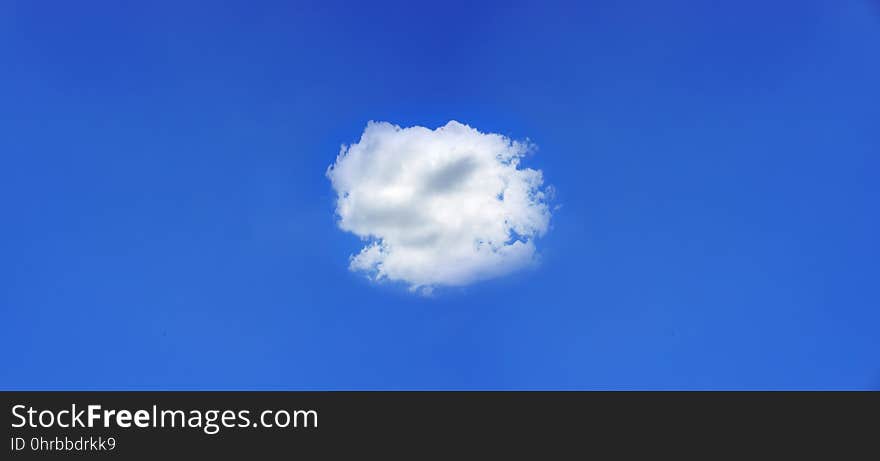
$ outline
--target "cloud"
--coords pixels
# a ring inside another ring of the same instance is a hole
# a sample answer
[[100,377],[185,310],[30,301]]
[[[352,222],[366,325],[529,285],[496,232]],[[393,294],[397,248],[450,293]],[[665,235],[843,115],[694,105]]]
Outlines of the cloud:
[[547,231],[551,215],[547,203],[549,189],[543,187],[542,171],[519,167],[519,161],[533,146],[527,142],[513,141],[501,135],[481,132],[454,120],[434,130],[418,126],[404,128],[385,122],[369,122],[358,143],[343,147],[327,174],[337,195],[336,209],[339,227],[362,238],[367,245],[350,259],[350,270],[367,273],[373,280],[403,281],[413,290],[428,292],[438,286],[463,286],[482,279],[497,277],[532,264],[536,257],[535,239]]

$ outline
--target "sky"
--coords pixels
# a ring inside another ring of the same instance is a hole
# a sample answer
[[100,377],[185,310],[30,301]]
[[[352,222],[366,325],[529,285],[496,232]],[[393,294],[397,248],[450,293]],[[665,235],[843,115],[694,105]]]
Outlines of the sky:
[[[880,389],[880,272],[878,268],[880,137],[880,4],[866,0],[701,2],[609,1],[570,2],[126,2],[3,2],[0,6],[0,134],[0,389]],[[348,265],[366,243],[340,227],[336,192],[327,173],[343,146],[357,143],[370,120],[433,130],[454,120],[477,130],[535,143],[520,167],[538,170],[554,191],[547,231],[532,238],[538,263],[494,278],[416,293],[399,281],[372,281]]]

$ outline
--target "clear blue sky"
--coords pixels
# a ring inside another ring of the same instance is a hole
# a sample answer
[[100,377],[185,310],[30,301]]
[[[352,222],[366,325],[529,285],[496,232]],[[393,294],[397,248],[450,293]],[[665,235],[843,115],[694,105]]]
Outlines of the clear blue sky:
[[[880,388],[880,212],[880,4],[864,1],[621,2],[608,0],[552,4],[445,2],[240,2],[221,7],[215,2],[4,2],[0,8],[0,261],[0,388],[230,389],[875,389]],[[544,262],[535,270],[424,298],[394,287],[372,285],[345,267],[362,243],[334,226],[332,189],[324,173],[343,143],[355,141],[369,119],[435,127],[452,118],[484,130],[533,140],[541,149],[525,163],[541,170],[558,191],[552,231],[538,243]]]

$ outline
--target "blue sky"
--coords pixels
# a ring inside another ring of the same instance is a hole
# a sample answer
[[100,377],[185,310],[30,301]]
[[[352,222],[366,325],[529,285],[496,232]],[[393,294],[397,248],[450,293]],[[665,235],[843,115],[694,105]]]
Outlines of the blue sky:
[[[880,389],[880,301],[878,281],[880,110],[880,4],[864,1],[746,1],[736,2],[596,1],[553,3],[279,2],[198,3],[4,2],[0,9],[0,194],[4,216],[0,232],[0,388],[19,389]],[[528,137],[540,147],[524,164],[542,170],[557,192],[551,231],[537,243],[543,262],[537,269],[424,297],[395,286],[372,284],[346,267],[363,243],[337,229],[333,214],[335,195],[324,173],[342,144],[356,141],[368,120],[437,127],[452,119],[519,139]]]

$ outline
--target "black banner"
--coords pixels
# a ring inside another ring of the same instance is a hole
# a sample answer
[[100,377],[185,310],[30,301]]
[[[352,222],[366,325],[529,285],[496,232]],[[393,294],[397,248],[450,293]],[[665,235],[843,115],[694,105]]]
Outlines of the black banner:
[[602,452],[668,454],[695,451],[709,455],[737,452],[744,454],[783,453],[821,446],[837,451],[854,449],[876,456],[878,452],[880,397],[879,393],[699,392],[0,392],[6,413],[6,459],[110,458],[117,459],[175,459],[186,456],[248,459],[351,456],[393,456],[414,459],[438,455],[464,457],[532,454],[540,458],[550,454],[584,456]]

